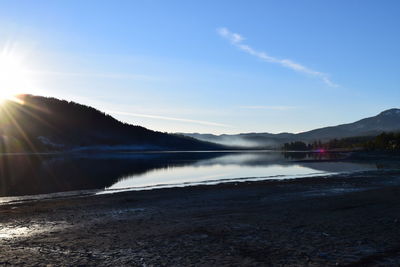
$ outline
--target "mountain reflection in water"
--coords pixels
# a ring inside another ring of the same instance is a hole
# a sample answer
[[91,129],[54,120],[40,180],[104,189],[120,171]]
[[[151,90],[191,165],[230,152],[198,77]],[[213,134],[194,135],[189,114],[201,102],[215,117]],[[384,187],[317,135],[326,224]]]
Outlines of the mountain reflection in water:
[[345,155],[341,154],[290,153],[268,152],[184,152],[146,153],[73,154],[63,155],[0,155],[0,197],[46,194],[60,192],[86,190],[116,190],[137,187],[149,187],[167,185],[214,183],[240,178],[280,179],[296,176],[303,176],[336,172],[366,170],[375,169],[376,165],[372,163],[340,162]]

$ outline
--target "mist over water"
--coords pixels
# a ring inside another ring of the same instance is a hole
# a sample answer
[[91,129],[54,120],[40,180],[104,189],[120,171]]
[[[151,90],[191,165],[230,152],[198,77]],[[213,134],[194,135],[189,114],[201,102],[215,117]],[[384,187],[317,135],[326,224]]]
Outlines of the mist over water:
[[272,148],[276,149],[280,148],[283,144],[282,140],[278,141],[273,138],[265,138],[261,133],[261,137],[257,134],[231,135],[222,135],[200,134],[184,134],[202,141],[220,144],[232,147],[238,147],[259,149],[260,148]]

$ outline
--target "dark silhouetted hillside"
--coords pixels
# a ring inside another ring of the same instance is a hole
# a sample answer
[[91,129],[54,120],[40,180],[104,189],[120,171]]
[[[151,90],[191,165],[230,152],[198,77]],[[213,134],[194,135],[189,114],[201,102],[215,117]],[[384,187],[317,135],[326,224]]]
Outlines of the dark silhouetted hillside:
[[185,150],[202,149],[206,150],[221,149],[222,146],[204,142],[188,137],[169,134],[153,131],[140,126],[135,126],[121,122],[108,115],[93,108],[75,103],[57,99],[28,95],[18,96],[22,103],[8,101],[0,106],[0,130],[2,151],[10,152],[21,151],[43,151],[64,150],[100,147],[108,147],[131,150],[159,150],[170,149]]

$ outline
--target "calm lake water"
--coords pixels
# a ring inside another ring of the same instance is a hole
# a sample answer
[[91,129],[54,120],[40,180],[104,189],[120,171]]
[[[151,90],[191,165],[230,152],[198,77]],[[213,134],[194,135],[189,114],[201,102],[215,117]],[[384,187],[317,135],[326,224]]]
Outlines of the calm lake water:
[[248,152],[191,152],[137,153],[84,154],[52,155],[0,155],[0,202],[20,199],[15,196],[26,196],[50,194],[57,197],[59,192],[69,192],[60,195],[91,193],[108,193],[129,190],[138,190],[167,187],[173,187],[202,184],[213,184],[225,182],[255,181],[257,180],[298,178],[330,174],[341,172],[350,172],[377,169],[377,165],[373,163],[341,161],[347,154],[289,153],[258,151],[250,151]]

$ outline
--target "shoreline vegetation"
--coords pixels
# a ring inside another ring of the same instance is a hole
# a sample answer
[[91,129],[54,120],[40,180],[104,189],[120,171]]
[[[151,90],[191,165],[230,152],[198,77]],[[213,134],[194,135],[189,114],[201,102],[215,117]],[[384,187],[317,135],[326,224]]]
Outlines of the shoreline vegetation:
[[307,143],[299,141],[292,142],[283,144],[282,150],[287,151],[308,151],[319,152],[352,151],[379,152],[389,152],[400,153],[400,132],[383,132],[376,136],[367,136],[353,137],[338,139],[334,139],[327,142],[315,141],[311,143]]

